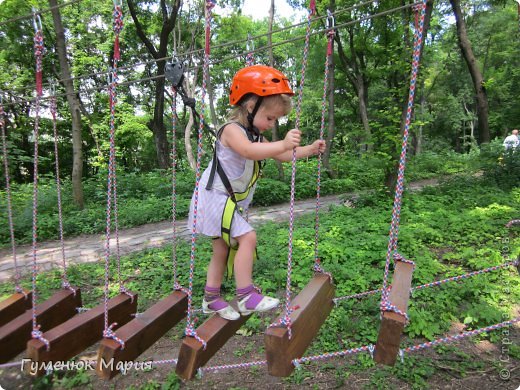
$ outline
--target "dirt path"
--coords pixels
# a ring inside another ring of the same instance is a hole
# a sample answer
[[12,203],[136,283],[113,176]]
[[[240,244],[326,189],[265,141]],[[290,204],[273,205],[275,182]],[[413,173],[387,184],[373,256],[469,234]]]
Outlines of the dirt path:
[[[172,221],[157,222],[132,228],[119,230],[119,239],[120,253],[123,255],[151,248],[163,246],[172,240]],[[105,234],[97,234],[93,235],[84,235],[64,240],[64,250],[66,263],[86,263],[99,261],[104,259]],[[59,241],[38,242],[37,251],[37,263],[41,272],[55,267],[61,267],[63,260],[61,245]],[[250,211],[250,219],[252,226],[271,221],[281,221],[289,219],[289,202],[267,207],[253,207]],[[0,282],[5,282],[12,278],[15,272],[12,250],[8,248],[0,250]],[[16,256],[18,265],[22,274],[30,273],[30,265],[33,260],[32,245],[23,245],[16,248]],[[328,210],[330,205],[340,205],[345,198],[356,196],[355,192],[339,195],[322,196],[320,206],[322,210]],[[294,213],[295,217],[315,211],[316,205],[316,199],[295,201]],[[177,232],[180,237],[189,238],[191,234],[187,227],[187,219],[177,221]],[[419,189],[425,186],[438,184],[436,179],[428,179],[409,184],[409,190]],[[111,248],[115,247],[114,233],[111,240]]]

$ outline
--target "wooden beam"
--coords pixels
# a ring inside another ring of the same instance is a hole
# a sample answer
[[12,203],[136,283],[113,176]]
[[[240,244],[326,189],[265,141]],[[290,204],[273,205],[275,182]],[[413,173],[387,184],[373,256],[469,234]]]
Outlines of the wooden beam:
[[[269,374],[278,377],[287,377],[294,371],[293,359],[302,357],[307,348],[328,316],[334,305],[333,300],[335,289],[327,275],[320,274],[313,277],[306,287],[297,295],[291,303],[291,307],[299,307],[290,314],[292,335],[289,340],[289,330],[285,327],[272,327],[267,329],[265,336],[266,355]],[[275,322],[283,318],[283,312]]]
[[[399,351],[401,337],[406,323],[406,319],[403,315],[390,311],[383,312],[378,338],[375,349],[374,360],[379,363],[392,366],[395,364]],[[389,301],[401,311],[407,313],[414,266],[408,262],[396,261],[391,290],[389,296]]]
[[98,352],[96,369],[96,373],[102,378],[106,380],[113,378],[121,371],[117,369],[119,362],[130,362],[134,360],[152,345],[183,318],[185,317],[188,304],[187,294],[181,291],[175,291],[167,297],[158,302],[143,313],[117,330],[116,336],[124,341],[124,349],[122,349],[120,343],[114,340],[106,338],[102,340]]
[[0,327],[11,321],[15,318],[22,314],[28,309],[32,307],[32,292],[24,289],[24,293],[15,293],[9,297],[0,302]]
[[[69,289],[63,289],[58,291],[50,298],[36,306],[36,313],[37,323],[41,326],[41,330],[45,331],[58,325],[77,314],[77,308],[82,306],[80,290],[75,288],[73,292]],[[0,363],[5,363],[15,357],[25,349],[27,342],[31,339],[32,323],[32,310],[28,310],[0,328]]]
[[[94,308],[80,314],[46,332],[42,335],[49,343],[50,348],[47,350],[46,346],[40,339],[32,339],[27,344],[27,358],[34,362],[43,363],[61,361],[65,361],[75,356],[98,341],[103,338],[104,324],[104,302]],[[137,295],[134,294],[133,300],[128,294],[121,293],[108,301],[108,324],[117,323],[117,326],[121,326],[130,321],[137,308]],[[37,370],[31,370],[30,374],[34,376],[40,376],[46,373],[42,368],[40,363]]]
[[[208,345],[204,351],[202,344],[193,337],[185,337],[181,346],[176,367],[176,372],[178,376],[186,380],[192,379],[196,374],[198,369],[206,364],[214,355],[236,332],[252,315],[242,316],[236,320],[232,321],[224,319],[217,314],[215,314],[209,318],[200,326],[196,330],[198,336],[204,340]],[[237,310],[235,306],[235,301],[231,304]]]

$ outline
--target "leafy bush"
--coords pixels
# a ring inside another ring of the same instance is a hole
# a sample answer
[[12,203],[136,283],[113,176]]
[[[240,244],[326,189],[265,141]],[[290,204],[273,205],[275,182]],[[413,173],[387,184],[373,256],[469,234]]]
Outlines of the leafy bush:
[[501,140],[495,140],[487,145],[483,146],[481,155],[484,173],[489,179],[494,181],[500,188],[509,189],[520,185],[520,149],[512,149],[504,150]]
[[452,151],[444,151],[438,152],[426,151],[409,159],[407,166],[406,173],[408,180],[419,180],[439,176],[450,175],[463,172],[468,174],[478,169],[478,164],[479,155],[478,151],[473,150],[469,153],[465,154],[456,153]]
[[288,201],[290,197],[290,187],[285,183],[275,180],[267,178],[261,178],[258,182],[253,201],[254,205],[258,205],[263,206],[281,203]]

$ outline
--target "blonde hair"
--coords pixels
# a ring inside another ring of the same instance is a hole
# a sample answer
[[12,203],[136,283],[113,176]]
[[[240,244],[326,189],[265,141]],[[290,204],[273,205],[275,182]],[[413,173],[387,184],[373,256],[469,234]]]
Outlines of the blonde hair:
[[[247,128],[249,125],[248,118],[248,111],[247,107],[252,103],[255,104],[258,99],[258,96],[254,94],[250,94],[241,100],[240,104],[233,108],[228,118],[229,121],[234,121],[238,122]],[[278,107],[282,108],[283,116],[288,115],[292,108],[292,100],[290,95],[286,94],[277,94],[264,97],[261,105],[267,109]]]

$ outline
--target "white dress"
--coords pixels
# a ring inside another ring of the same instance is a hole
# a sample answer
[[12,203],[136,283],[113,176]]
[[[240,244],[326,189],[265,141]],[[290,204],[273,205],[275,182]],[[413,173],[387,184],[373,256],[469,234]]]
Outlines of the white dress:
[[[215,188],[217,182],[221,183],[220,176],[216,173],[214,177],[214,184],[211,190],[206,189],[213,161],[212,160],[201,177],[199,188],[197,207],[196,232],[211,237],[221,237],[221,222],[222,214],[228,197],[228,193]],[[217,139],[217,156],[220,163],[230,181],[239,177],[243,174],[245,167],[246,159],[230,148],[225,146]],[[231,228],[231,237],[235,238],[255,229],[243,218],[241,214],[237,211],[234,216]],[[194,191],[191,201],[188,222],[188,229],[193,229],[196,194]],[[239,207],[246,211],[252,199],[256,185],[256,183],[251,189],[247,198],[242,201],[238,202]]]

